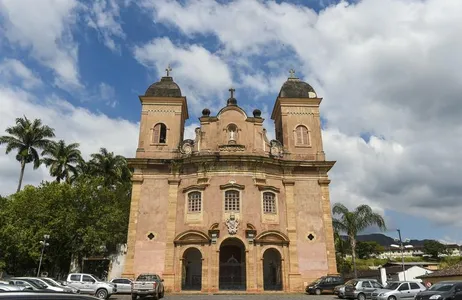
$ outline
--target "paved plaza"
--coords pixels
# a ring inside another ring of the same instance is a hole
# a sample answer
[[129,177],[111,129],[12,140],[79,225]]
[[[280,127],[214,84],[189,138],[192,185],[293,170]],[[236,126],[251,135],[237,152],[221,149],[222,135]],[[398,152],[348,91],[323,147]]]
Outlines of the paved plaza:
[[[304,294],[279,294],[270,294],[248,295],[231,294],[221,295],[209,295],[205,294],[197,295],[165,295],[165,300],[203,300],[201,299],[210,300],[276,300],[280,299],[295,300],[333,300],[338,298],[332,295],[320,295],[320,296]],[[131,295],[118,296],[120,295],[114,295],[109,299],[116,300],[131,300]],[[153,298],[144,298],[148,300]]]

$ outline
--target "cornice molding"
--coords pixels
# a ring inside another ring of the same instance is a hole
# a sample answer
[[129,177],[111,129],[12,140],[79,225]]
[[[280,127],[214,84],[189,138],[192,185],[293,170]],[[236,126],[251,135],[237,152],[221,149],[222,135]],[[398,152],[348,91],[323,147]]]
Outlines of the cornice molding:
[[220,185],[220,190],[223,190],[232,188],[236,189],[243,190],[245,189],[245,185],[241,185],[236,183],[226,183],[228,184]]

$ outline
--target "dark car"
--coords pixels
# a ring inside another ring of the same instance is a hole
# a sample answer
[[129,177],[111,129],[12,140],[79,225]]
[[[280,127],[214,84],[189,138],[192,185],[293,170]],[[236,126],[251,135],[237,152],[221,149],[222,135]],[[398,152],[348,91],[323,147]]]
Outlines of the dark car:
[[332,275],[328,275],[320,278],[310,284],[307,285],[306,290],[307,293],[312,294],[321,295],[324,291],[328,291],[333,293],[336,286],[343,285],[344,283],[344,279],[340,276]]
[[99,299],[92,296],[83,295],[79,294],[64,293],[58,292],[53,292],[31,291],[19,291],[17,292],[4,292],[0,293],[0,299],[17,300],[30,300],[34,299],[52,300],[56,299],[57,300],[92,300]]
[[433,284],[428,290],[419,292],[415,297],[415,300],[462,300],[462,281],[443,281]]

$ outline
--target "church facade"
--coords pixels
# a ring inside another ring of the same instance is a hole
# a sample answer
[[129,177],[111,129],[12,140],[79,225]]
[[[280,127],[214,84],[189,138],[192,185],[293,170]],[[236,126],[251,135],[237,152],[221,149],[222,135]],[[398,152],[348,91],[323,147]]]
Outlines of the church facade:
[[232,88],[230,97],[223,108],[214,114],[207,108],[203,109],[199,127],[195,131],[195,139],[183,139],[185,122],[189,118],[187,101],[180,89],[167,72],[167,76],[150,86],[144,95],[139,97],[141,102],[141,116],[139,140],[135,158],[129,159],[129,165],[134,168],[132,194],[126,258],[123,276],[134,278],[141,273],[156,273],[162,276],[167,291],[193,291],[212,292],[237,290],[251,292],[279,291],[301,292],[308,283],[323,275],[337,273],[329,192],[328,172],[336,162],[326,161],[322,143],[319,107],[321,100],[310,85],[291,75],[281,88],[275,102],[271,117],[275,125],[275,140],[268,140],[260,110],[255,109],[251,117],[239,106]]

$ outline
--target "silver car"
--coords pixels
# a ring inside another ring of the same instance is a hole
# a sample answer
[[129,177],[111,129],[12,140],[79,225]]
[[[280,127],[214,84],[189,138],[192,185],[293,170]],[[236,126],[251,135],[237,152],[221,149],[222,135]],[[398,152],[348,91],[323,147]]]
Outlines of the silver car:
[[363,279],[357,279],[351,280],[345,284],[345,298],[363,300],[370,299],[372,295],[372,292],[378,289],[383,289],[383,286],[375,279],[367,279],[361,278]]
[[110,282],[116,284],[117,286],[117,294],[131,294],[132,286],[132,280],[131,280],[127,278],[115,278],[110,281]]
[[395,282],[390,282],[382,289],[375,290],[372,294],[372,300],[413,300],[415,295],[421,291],[425,291],[426,287],[419,282],[403,281],[393,281]]

